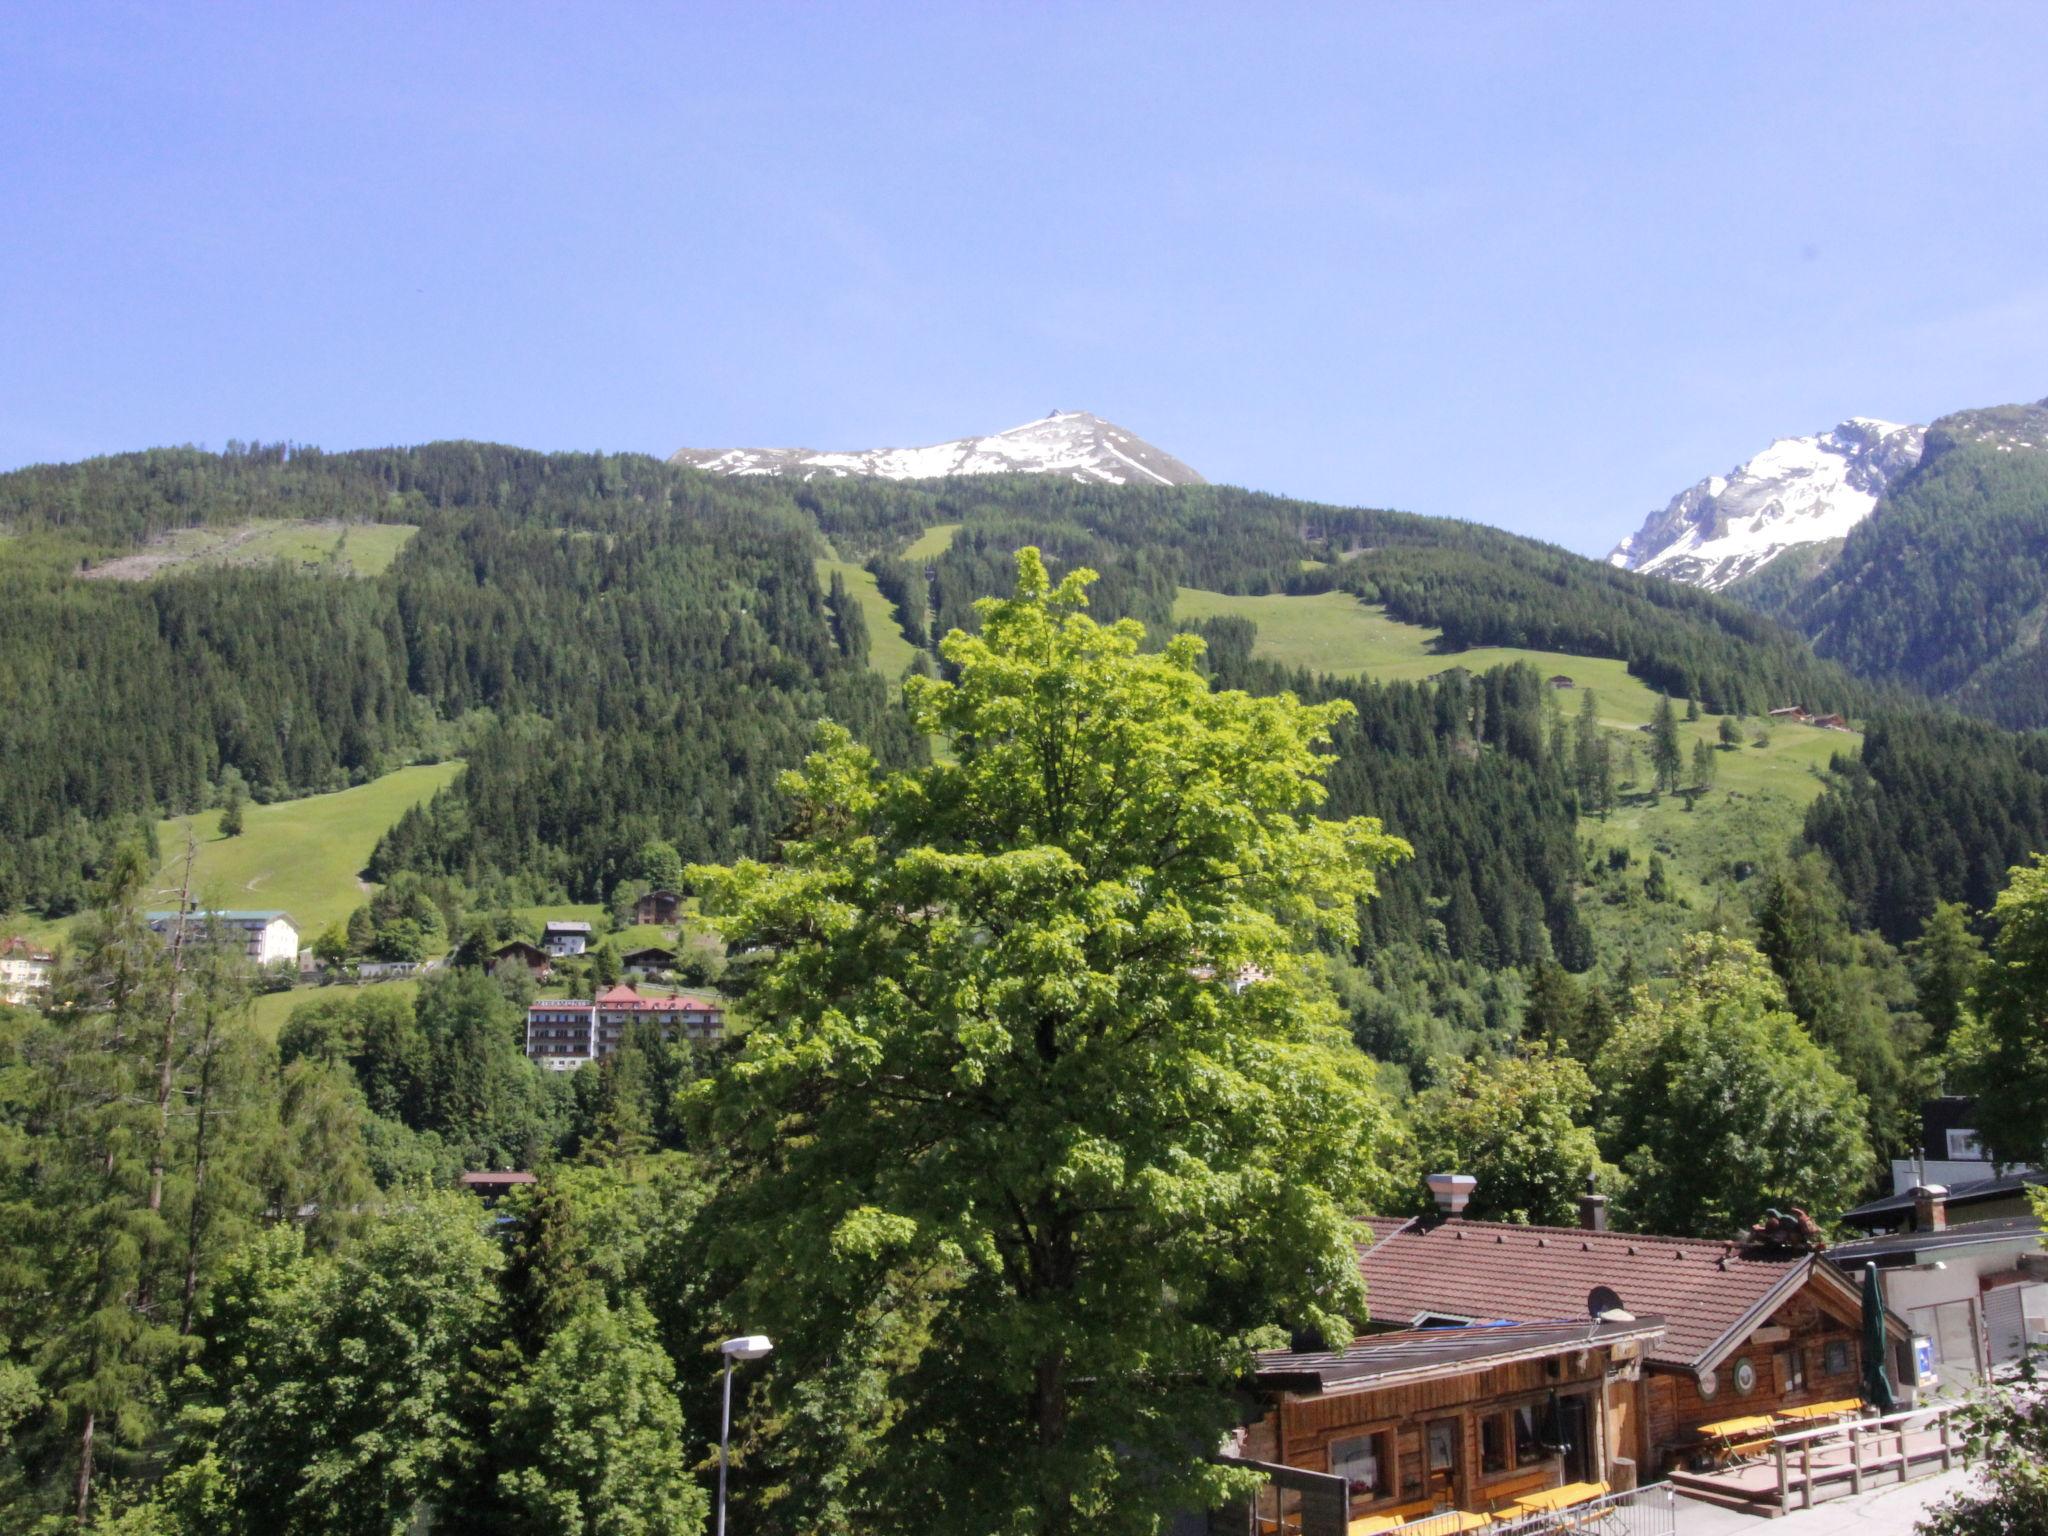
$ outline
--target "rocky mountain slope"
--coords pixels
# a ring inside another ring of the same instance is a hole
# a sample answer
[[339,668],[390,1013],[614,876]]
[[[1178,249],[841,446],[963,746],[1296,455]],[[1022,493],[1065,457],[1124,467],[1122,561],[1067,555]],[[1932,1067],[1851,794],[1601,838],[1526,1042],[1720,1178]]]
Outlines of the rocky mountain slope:
[[1054,474],[1084,482],[1145,485],[1206,484],[1200,473],[1124,428],[1085,411],[1055,411],[1044,418],[992,434],[921,447],[831,451],[798,448],[682,449],[670,461],[718,474],[774,476],[805,480],[864,477],[900,480],[995,474]]
[[1873,510],[1888,485],[1920,462],[1926,428],[1854,417],[1819,435],[1780,439],[1724,476],[1710,476],[1682,492],[1613,550],[1610,564],[1716,590],[1758,571],[1789,549],[1842,539]]

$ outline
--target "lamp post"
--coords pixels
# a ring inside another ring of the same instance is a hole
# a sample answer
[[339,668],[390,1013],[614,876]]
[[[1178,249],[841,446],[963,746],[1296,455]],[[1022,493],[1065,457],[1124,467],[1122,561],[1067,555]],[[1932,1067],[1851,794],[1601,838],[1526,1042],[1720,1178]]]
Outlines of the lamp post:
[[756,1359],[767,1355],[773,1347],[770,1338],[760,1335],[729,1338],[719,1347],[726,1358],[723,1388],[723,1400],[718,1487],[717,1536],[724,1536],[732,1380],[734,1366],[738,1361]]

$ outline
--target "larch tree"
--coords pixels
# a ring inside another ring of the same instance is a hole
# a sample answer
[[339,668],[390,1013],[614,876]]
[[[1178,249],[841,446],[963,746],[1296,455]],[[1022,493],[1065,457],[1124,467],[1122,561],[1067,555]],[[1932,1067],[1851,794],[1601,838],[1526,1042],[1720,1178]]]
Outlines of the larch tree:
[[1653,716],[1651,734],[1651,760],[1656,789],[1660,794],[1677,790],[1684,768],[1684,764],[1673,706],[1668,695],[1661,694]]
[[[1350,940],[1379,868],[1408,851],[1371,819],[1316,820],[1330,731],[1347,707],[1210,689],[1191,635],[1148,655],[1138,623],[1097,624],[1085,612],[1086,571],[1052,583],[1036,550],[1019,551],[1014,596],[979,602],[980,633],[951,632],[940,647],[954,680],[910,679],[905,694],[920,731],[950,741],[954,761],[887,776],[837,727],[785,784],[794,817],[776,860],[691,872],[732,947],[765,951],[744,1006],[751,1024],[739,1056],[699,1100],[735,1164],[729,1262],[751,1266],[748,1315],[769,1332],[904,1286],[927,1311],[918,1342],[887,1365],[892,1410],[857,1491],[868,1529],[1025,1533],[1154,1531],[1167,1511],[1211,1506],[1244,1485],[1207,1458],[1237,1412],[1231,1396],[1257,1345],[1284,1342],[1291,1327],[1341,1343],[1364,1308],[1349,1219],[1381,1193],[1386,1117],[1310,951],[1320,937]],[[778,1349],[768,1371],[791,1385],[832,1364],[838,1342],[809,1333],[815,1353]]]

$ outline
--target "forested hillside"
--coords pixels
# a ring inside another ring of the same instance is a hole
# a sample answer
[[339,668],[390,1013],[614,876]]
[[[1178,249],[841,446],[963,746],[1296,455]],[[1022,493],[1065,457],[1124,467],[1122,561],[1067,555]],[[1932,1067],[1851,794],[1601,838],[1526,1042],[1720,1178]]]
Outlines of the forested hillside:
[[[0,906],[70,911],[123,828],[211,803],[232,767],[260,800],[339,788],[461,739],[471,764],[460,795],[491,807],[483,817],[442,812],[406,844],[422,865],[507,877],[524,889],[595,893],[654,826],[706,857],[759,847],[777,820],[775,774],[795,760],[811,721],[828,714],[854,725],[894,758],[910,748],[886,689],[845,646],[813,578],[813,531],[782,499],[640,458],[538,454],[466,443],[336,456],[297,450],[154,453],[0,477],[10,539],[0,549],[0,744],[10,793],[0,799]],[[76,558],[120,551],[168,528],[260,515],[396,520],[421,529],[383,575],[343,582],[293,570],[184,570],[146,584],[77,581]]]

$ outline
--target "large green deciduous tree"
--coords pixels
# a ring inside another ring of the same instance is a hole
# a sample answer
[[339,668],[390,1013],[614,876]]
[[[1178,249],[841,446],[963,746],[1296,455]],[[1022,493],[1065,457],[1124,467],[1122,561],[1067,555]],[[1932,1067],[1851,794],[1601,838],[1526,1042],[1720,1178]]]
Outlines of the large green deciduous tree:
[[2048,1159],[2048,858],[2037,854],[2029,864],[2014,868],[1991,913],[1997,929],[1990,960],[1979,976],[1975,996],[1976,1022],[1966,1022],[1957,1033],[1956,1055],[1963,1060],[1963,1085],[1977,1097],[1978,1125],[1994,1155],[2006,1161],[2040,1163]]
[[[1004,1533],[1155,1531],[1164,1511],[1205,1505],[1238,1485],[1205,1459],[1237,1412],[1230,1393],[1257,1345],[1300,1327],[1342,1341],[1363,1304],[1349,1218],[1378,1193],[1386,1119],[1308,951],[1320,935],[1350,938],[1378,868],[1407,850],[1372,820],[1316,821],[1329,732],[1344,708],[1210,690],[1192,636],[1147,655],[1136,622],[1099,625],[1084,613],[1088,571],[1052,584],[1036,550],[1019,552],[1015,596],[979,602],[980,634],[950,633],[941,648],[955,680],[910,679],[905,691],[918,728],[952,743],[954,762],[884,777],[868,753],[835,728],[785,787],[796,813],[776,861],[692,871],[733,948],[768,951],[746,1003],[752,1031],[707,1107],[746,1172],[731,1192],[759,1326],[843,1313],[901,1282],[930,1310],[921,1343],[891,1368],[889,1425],[857,1491],[867,1529]],[[781,1350],[768,1365],[790,1384],[833,1362],[827,1338],[812,1359]]]
[[1508,1057],[1463,1062],[1448,1082],[1426,1094],[1416,1106],[1413,1134],[1418,1157],[1426,1171],[1455,1171],[1475,1176],[1478,1182],[1467,1214],[1474,1218],[1549,1225],[1569,1225],[1576,1217],[1576,1197],[1601,1164],[1595,1137],[1587,1122],[1594,1098],[1594,1086],[1580,1063],[1537,1042]]
[[1767,1208],[1797,1206],[1830,1218],[1850,1204],[1866,1178],[1872,1155],[1864,1134],[1865,1101],[1786,1009],[1784,989],[1765,958],[1747,942],[1705,933],[1685,940],[1673,988],[1660,998],[1639,987],[1595,1067],[1603,1098],[1602,1142],[1628,1178],[1621,1213],[1637,1230],[1724,1237],[1755,1221]]

